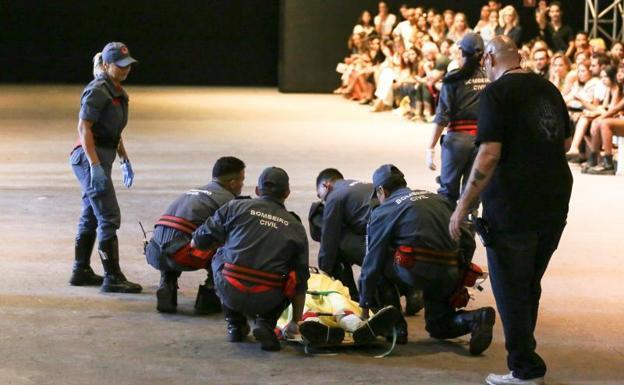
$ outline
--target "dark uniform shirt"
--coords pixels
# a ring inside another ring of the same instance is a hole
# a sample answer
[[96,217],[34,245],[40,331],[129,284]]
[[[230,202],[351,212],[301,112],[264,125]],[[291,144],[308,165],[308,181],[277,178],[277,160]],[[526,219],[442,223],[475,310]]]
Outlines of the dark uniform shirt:
[[[211,182],[206,185],[196,189],[192,189],[177,198],[166,210],[163,215],[173,216],[182,218],[198,226],[215,213],[217,209],[229,201],[235,198],[235,196],[216,182]],[[156,226],[153,237],[159,244],[163,244],[179,234],[179,230],[164,226]]]
[[308,246],[307,237],[303,226],[298,218],[286,210],[282,204],[272,199],[265,197],[252,199],[233,200],[219,209],[215,214],[196,230],[193,236],[194,243],[200,248],[206,249],[215,241],[223,245],[218,251],[224,262],[274,274],[287,275],[289,271],[295,270],[297,277],[297,293],[304,293],[307,289],[307,281],[309,277],[308,254]]
[[[452,123],[458,123],[456,127],[461,127],[461,122],[472,121],[476,122],[478,114],[478,105],[479,97],[482,91],[489,82],[488,78],[482,70],[478,70],[469,78],[451,82],[444,82],[442,87],[434,121],[438,125],[445,127]],[[459,70],[454,70],[446,76],[452,76]]]
[[564,140],[571,136],[570,120],[565,103],[559,91],[552,83],[533,73],[512,73],[503,76],[488,86],[483,93],[480,102],[477,142],[501,142],[501,156],[491,180],[481,195],[484,207],[484,215],[493,229],[512,231],[537,231],[557,228],[565,223],[572,186],[572,177],[565,155]]
[[327,195],[323,215],[323,223],[318,261],[320,269],[328,273],[332,271],[337,258],[341,237],[341,232],[346,229],[356,234],[363,235],[366,233],[366,224],[369,216],[371,199],[373,188],[372,184],[359,182],[354,180],[339,180],[334,183],[333,190]]
[[360,306],[369,308],[374,304],[375,291],[386,264],[391,261],[393,250],[402,245],[424,248],[439,251],[456,251],[460,245],[450,237],[448,229],[452,208],[448,200],[441,196],[427,191],[419,190],[412,190],[406,187],[395,191],[380,205],[371,213],[367,236],[367,251],[362,268],[360,279]]
[[79,115],[80,119],[93,122],[92,130],[95,146],[116,149],[120,141],[122,132],[128,121],[128,105],[129,99],[127,94],[123,88],[115,86],[111,80],[105,75],[100,75],[88,84],[83,91],[81,99],[81,107]]

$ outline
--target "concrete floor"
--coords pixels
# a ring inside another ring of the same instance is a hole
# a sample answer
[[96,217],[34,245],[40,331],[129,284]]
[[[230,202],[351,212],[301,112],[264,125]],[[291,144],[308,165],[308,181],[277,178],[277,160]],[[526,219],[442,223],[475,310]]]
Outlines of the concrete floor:
[[[320,169],[330,166],[339,168],[347,177],[368,180],[376,166],[391,161],[404,171],[412,187],[435,189],[434,174],[424,166],[424,148],[429,135],[429,126],[409,123],[390,113],[372,114],[362,107],[330,95],[284,95],[269,89],[127,87],[131,98],[131,115],[124,139],[137,176],[131,190],[123,188],[118,168],[113,171],[124,222],[119,232],[122,265],[128,277],[145,285],[141,295],[103,295],[95,288],[77,288],[68,286],[80,192],[67,160],[75,138],[80,87],[0,87],[0,307],[0,385],[53,384],[249,384],[264,383],[287,384],[480,384],[489,372],[506,372],[503,333],[497,322],[493,346],[480,357],[469,357],[466,352],[467,338],[441,343],[428,338],[420,315],[409,318],[410,343],[383,360],[371,357],[380,352],[346,351],[332,357],[306,357],[299,347],[287,346],[280,353],[263,353],[253,343],[231,344],[224,341],[225,324],[219,316],[197,317],[192,314],[195,291],[202,278],[201,272],[182,275],[179,315],[159,315],[155,310],[155,293],[159,274],[143,261],[138,220],[149,227],[171,200],[185,189],[203,184],[209,178],[212,162],[221,155],[236,155],[248,163],[245,193],[250,194],[261,169],[274,164],[290,172],[292,194],[286,205],[304,218],[311,201],[315,199],[314,178]],[[549,365],[548,384],[624,384],[624,285],[622,280],[624,204],[621,200],[624,178],[581,175],[576,168],[569,223],[543,283],[544,292],[537,334],[540,352]],[[493,297],[489,285],[471,306],[493,305]],[[475,261],[485,264],[483,248],[478,249]],[[317,245],[311,242],[311,263],[315,265]]]

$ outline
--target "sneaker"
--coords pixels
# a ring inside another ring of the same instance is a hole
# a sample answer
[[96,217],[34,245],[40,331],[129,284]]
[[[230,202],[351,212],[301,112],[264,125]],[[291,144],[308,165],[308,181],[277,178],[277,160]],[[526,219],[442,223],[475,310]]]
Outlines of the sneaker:
[[334,345],[338,345],[343,341],[345,334],[344,330],[342,328],[334,327],[329,327],[317,321],[305,321],[299,325],[299,330],[302,336],[313,346]]
[[531,379],[524,380],[520,379],[514,377],[512,373],[510,373],[503,375],[489,374],[486,379],[486,383],[489,385],[545,385],[544,377],[535,378]]

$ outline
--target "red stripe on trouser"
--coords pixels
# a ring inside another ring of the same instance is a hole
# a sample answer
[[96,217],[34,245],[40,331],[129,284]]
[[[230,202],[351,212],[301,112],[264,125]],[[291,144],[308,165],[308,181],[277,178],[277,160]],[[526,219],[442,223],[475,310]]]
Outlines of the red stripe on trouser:
[[224,278],[234,287],[238,290],[244,293],[248,293],[255,294],[270,291],[276,288],[264,285],[246,286],[236,279],[232,277],[228,276],[224,274]]
[[263,278],[266,278],[277,281],[283,281],[283,276],[279,275],[280,274],[269,273],[254,269],[241,266],[228,263],[225,263],[224,267],[229,270],[230,270],[244,274],[246,274]]
[[164,220],[160,220],[155,224],[158,225],[173,228],[182,232],[186,234],[190,235],[193,233],[193,229],[191,229],[184,225]]

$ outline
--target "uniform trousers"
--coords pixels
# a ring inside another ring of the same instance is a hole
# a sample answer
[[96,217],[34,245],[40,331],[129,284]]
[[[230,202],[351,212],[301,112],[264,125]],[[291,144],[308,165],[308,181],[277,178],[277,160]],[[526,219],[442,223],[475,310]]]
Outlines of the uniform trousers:
[[97,193],[91,186],[90,164],[82,147],[78,147],[70,154],[70,162],[74,173],[80,184],[82,193],[82,208],[78,226],[78,235],[88,233],[92,234],[96,232],[99,240],[104,241],[113,237],[120,226],[121,216],[111,176],[112,165],[116,157],[116,150],[113,148],[96,147],[96,151],[105,174],[107,178],[104,191]]
[[[457,132],[448,132],[443,138],[441,142],[441,158],[440,187],[437,192],[444,196],[455,206],[460,194],[464,190],[468,180],[477,151],[475,144],[475,136],[467,133]],[[479,204],[478,200],[473,207],[477,208]]]

